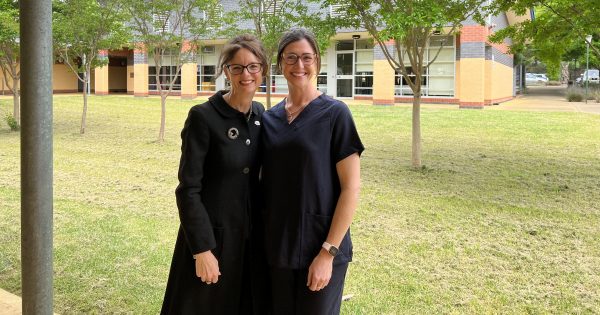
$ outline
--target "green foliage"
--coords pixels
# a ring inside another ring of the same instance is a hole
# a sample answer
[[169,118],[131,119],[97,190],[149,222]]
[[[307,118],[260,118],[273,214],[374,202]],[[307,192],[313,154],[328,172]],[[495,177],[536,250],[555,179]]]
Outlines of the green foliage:
[[[367,30],[381,48],[390,64],[401,73],[409,84],[415,95],[420,95],[421,83],[421,72],[434,61],[424,62],[424,52],[434,31],[441,31],[445,28],[449,28],[448,34],[457,31],[465,20],[471,19],[484,24],[484,15],[486,10],[484,5],[488,1],[480,0],[456,1],[452,0],[406,0],[402,1],[368,0],[347,0],[341,1],[325,0],[323,9],[330,5],[342,5],[345,21],[343,26],[363,27]],[[391,48],[386,43],[392,39],[395,43],[395,47]],[[411,75],[416,72],[416,76]],[[406,70],[410,67],[411,71]]]
[[154,1],[138,0],[122,0],[129,16],[133,22],[131,26],[134,30],[133,41],[136,47],[147,52],[150,57],[157,56],[161,57],[169,51],[176,57],[173,62],[180,65],[185,61],[193,57],[200,47],[202,38],[215,38],[222,28],[220,16],[223,10],[218,0],[158,0]]
[[557,63],[562,60],[567,61],[577,60],[581,64],[585,62],[585,36],[591,34],[593,38],[590,52],[591,56],[590,61],[592,65],[599,66],[600,52],[600,27],[598,23],[598,12],[600,12],[600,1],[594,0],[582,0],[578,1],[566,0],[495,0],[494,7],[497,12],[512,10],[520,14],[526,14],[530,8],[535,8],[535,19],[522,22],[496,32],[490,39],[496,42],[502,42],[507,36],[513,40],[512,52],[523,51],[527,45],[535,54],[538,59],[548,63]]
[[18,122],[13,115],[9,114],[6,114],[5,116],[5,120],[11,131],[18,131],[20,128]]
[[79,73],[88,73],[91,69],[108,64],[108,58],[99,58],[98,51],[102,50],[119,49],[126,45],[130,36],[129,29],[126,25],[127,19],[121,7],[120,3],[115,0],[54,0],[53,5],[53,32],[54,48],[59,59],[67,64],[82,82],[85,78],[79,77]]
[[[10,0],[0,0],[0,66],[1,70],[5,76],[11,76],[17,80],[19,77],[19,72],[16,68],[20,58],[19,31],[19,12],[18,1]],[[11,89],[18,90],[18,87],[11,87]]]

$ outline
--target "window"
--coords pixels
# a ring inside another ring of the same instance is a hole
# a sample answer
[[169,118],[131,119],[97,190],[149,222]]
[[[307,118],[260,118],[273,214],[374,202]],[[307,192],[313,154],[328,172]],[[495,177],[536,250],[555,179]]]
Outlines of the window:
[[327,57],[326,59],[327,54],[326,53],[321,55],[321,68],[320,72],[317,77],[317,86],[318,90],[325,94],[327,94],[327,74],[328,76],[327,67]]
[[148,79],[149,85],[148,87],[149,91],[158,91],[158,84],[161,84],[161,88],[164,90],[167,90],[172,79],[176,77],[175,81],[173,85],[173,90],[177,91],[181,90],[181,80],[180,73],[177,73],[177,57],[174,52],[170,51],[165,51],[165,53],[162,57],[162,65],[158,73],[159,79],[158,77],[159,82],[157,82],[155,74],[157,73],[157,68],[154,61],[154,58],[149,58],[148,62],[149,64],[148,75],[149,75]]
[[355,53],[354,82],[355,88],[354,95],[372,95],[373,83],[373,61],[374,57],[373,50],[373,45],[371,41],[367,39],[363,40],[356,40],[355,46],[356,48]]
[[[179,74],[176,74],[176,66],[162,66],[159,73],[159,81],[163,90],[169,90],[169,85],[174,76],[178,76],[177,77],[173,85],[173,90],[177,91],[181,90],[181,79]],[[149,91],[158,91],[158,88],[156,80],[156,66],[149,66]]]
[[334,4],[329,6],[329,15],[332,17],[344,17],[345,15],[346,8],[345,7],[343,4]]
[[282,12],[280,4],[281,4],[281,1],[275,1],[277,0],[273,1],[264,1],[260,3],[261,7],[260,6],[260,11],[265,13],[266,14],[270,15],[279,14]]
[[[210,20],[211,19],[222,19],[223,17],[223,9],[222,4],[217,4],[215,7],[209,10],[200,10],[199,16],[201,20],[205,21],[205,22]],[[208,28],[212,28],[213,26],[212,25]]]
[[[424,62],[427,63],[435,58],[434,62],[428,68],[424,70],[422,78],[422,96],[450,97],[454,97],[455,73],[455,54],[456,54],[453,36],[442,35],[444,36],[435,36],[431,37],[427,50],[425,51]],[[397,71],[395,79],[395,95],[402,96],[413,95],[411,88],[403,77]],[[411,66],[406,68],[409,73],[409,77],[414,77]],[[403,54],[405,64],[410,65],[407,55]]]
[[169,14],[165,12],[166,13],[163,13],[153,14],[153,27],[155,31],[155,33],[164,33],[170,31],[170,27]]
[[354,50],[354,40],[342,40],[336,42],[336,51]]
[[198,56],[197,63],[197,91],[216,91],[216,78],[218,59],[214,45],[210,45],[206,46],[202,46],[200,55]]
[[287,81],[281,72],[277,67],[275,63],[271,67],[271,89],[272,93],[278,93],[287,94],[288,92],[288,88]]

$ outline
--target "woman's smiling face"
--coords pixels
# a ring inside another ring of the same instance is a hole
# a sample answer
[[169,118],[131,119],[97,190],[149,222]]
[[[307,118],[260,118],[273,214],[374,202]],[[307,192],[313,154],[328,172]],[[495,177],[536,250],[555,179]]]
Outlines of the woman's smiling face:
[[[284,76],[290,85],[298,87],[302,87],[306,85],[312,85],[313,78],[317,76],[317,64],[319,57],[306,39],[301,39],[287,45],[283,51],[281,63],[282,71]],[[287,64],[292,62],[295,57],[296,61],[294,64]]]
[[[248,68],[244,68],[240,74],[232,74],[228,67],[225,67],[224,71],[227,78],[231,83],[231,89],[237,93],[241,92],[250,93],[254,93],[262,82],[262,71],[258,71],[257,73],[249,73]],[[231,66],[236,65],[247,66],[253,64],[260,64],[259,58],[258,58],[250,51],[244,48],[240,48],[235,54],[233,58],[227,64]]]

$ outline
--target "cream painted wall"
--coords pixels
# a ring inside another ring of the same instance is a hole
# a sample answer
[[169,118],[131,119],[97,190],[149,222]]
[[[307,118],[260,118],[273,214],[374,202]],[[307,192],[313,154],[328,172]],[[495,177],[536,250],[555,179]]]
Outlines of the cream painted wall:
[[53,91],[77,91],[78,85],[78,81],[77,77],[66,65],[62,64],[53,64]]

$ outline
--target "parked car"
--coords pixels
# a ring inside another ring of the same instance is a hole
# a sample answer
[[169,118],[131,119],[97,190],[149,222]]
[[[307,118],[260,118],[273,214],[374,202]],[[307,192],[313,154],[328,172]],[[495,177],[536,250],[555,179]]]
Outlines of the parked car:
[[526,85],[544,85],[548,82],[547,81],[533,73],[526,73],[526,78],[525,76],[526,81]]
[[588,81],[589,80],[589,85],[596,84],[600,84],[600,70],[596,69],[591,69],[584,71],[584,72],[576,81],[576,83],[582,86],[585,86],[587,80]]
[[537,78],[541,80],[545,83],[548,83],[549,80],[547,76],[545,75],[547,74],[534,74]]

